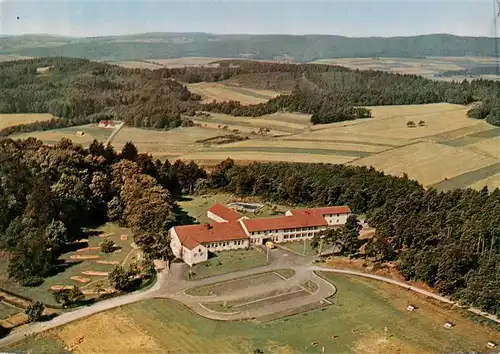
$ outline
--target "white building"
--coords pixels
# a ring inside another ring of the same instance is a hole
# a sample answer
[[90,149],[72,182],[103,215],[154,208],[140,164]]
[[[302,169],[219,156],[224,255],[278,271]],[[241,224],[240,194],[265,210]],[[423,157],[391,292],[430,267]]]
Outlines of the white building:
[[288,216],[297,215],[319,215],[323,217],[327,221],[328,225],[344,225],[351,214],[351,209],[347,206],[335,206],[331,207],[314,208],[304,209],[299,209],[289,210],[284,214]]
[[191,265],[208,260],[208,252],[217,252],[227,250],[249,248],[249,237],[244,231],[239,222],[235,221],[212,224],[201,224],[180,226],[176,226],[170,229],[169,233],[171,240],[170,245],[173,252],[176,257],[181,259],[189,265]]
[[250,219],[220,204],[216,204],[208,209],[207,216],[216,222],[212,224],[177,226],[170,229],[171,247],[175,256],[183,260],[190,265],[208,260],[208,253],[236,249],[247,248],[252,244],[261,245],[269,241],[277,243],[296,241],[313,238],[318,232],[329,227],[339,227],[345,224],[348,216],[352,214],[348,206],[302,209],[288,210],[284,216]]

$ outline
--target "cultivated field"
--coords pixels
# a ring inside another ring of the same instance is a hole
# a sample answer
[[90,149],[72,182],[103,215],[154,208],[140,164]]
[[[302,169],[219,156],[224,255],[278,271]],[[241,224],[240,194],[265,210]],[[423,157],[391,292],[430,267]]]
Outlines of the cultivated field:
[[[180,353],[204,353],[213,352],[250,353],[257,349],[267,353],[320,353],[323,346],[326,353],[425,353],[469,351],[488,352],[485,344],[489,341],[499,342],[499,334],[493,330],[466,319],[453,310],[442,308],[416,294],[392,285],[371,280],[330,274],[324,276],[334,283],[338,291],[331,306],[263,324],[251,322],[224,322],[208,320],[190,312],[186,307],[172,300],[149,300],[125,306],[86,318],[13,346],[9,350],[58,353],[65,348],[75,353],[157,353],[161,352]],[[442,326],[446,320],[457,325],[449,331]],[[418,309],[412,313],[405,310],[410,303]],[[384,327],[388,329],[386,337]],[[49,350],[42,351],[43,346]]]
[[31,123],[38,121],[44,121],[56,118],[50,114],[40,114],[0,114],[0,129],[2,129],[11,126],[24,124]]
[[[380,70],[403,74],[410,74],[421,75],[425,77],[432,78],[436,74],[451,70],[460,70],[467,69],[474,66],[478,66],[491,65],[495,63],[496,58],[480,57],[428,57],[423,59],[409,58],[351,58],[323,59],[312,62],[314,63],[345,66],[349,68],[363,70]],[[464,76],[453,78],[441,78],[444,80],[449,80],[453,79],[463,80]]]
[[187,88],[192,92],[201,95],[203,101],[209,103],[213,101],[227,101],[231,100],[238,101],[244,105],[263,103],[279,95],[278,92],[267,90],[261,90],[246,88],[242,88],[230,86],[227,86],[221,83],[200,82],[202,83],[187,84]]
[[164,66],[152,63],[153,62],[143,61],[121,61],[119,62],[110,62],[110,64],[115,64],[121,66],[125,68],[138,69],[150,69],[152,70],[157,69],[165,67]]
[[[80,144],[84,146],[89,146],[94,139],[104,142],[114,130],[97,127],[97,124],[89,124],[87,125],[77,126],[73,127],[58,129],[43,131],[38,131],[27,133],[17,134],[10,136],[14,139],[25,139],[29,137],[34,137],[40,140],[47,144],[52,145],[58,143],[63,138],[67,138],[71,140],[76,144]],[[82,135],[78,134],[78,132],[85,133]]]

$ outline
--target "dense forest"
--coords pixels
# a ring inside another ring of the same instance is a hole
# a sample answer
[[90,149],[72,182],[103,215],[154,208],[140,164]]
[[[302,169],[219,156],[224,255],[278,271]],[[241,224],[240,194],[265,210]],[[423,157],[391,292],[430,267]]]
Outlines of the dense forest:
[[[433,189],[426,190],[416,182],[404,177],[387,176],[371,168],[323,164],[276,163],[254,163],[241,167],[228,160],[219,165],[202,184],[205,188],[218,190],[222,189],[240,195],[258,196],[272,202],[312,206],[339,205],[347,204],[357,213],[366,213],[370,225],[376,228],[376,235],[365,247],[367,254],[379,262],[396,260],[401,273],[408,279],[423,281],[446,295],[496,314],[500,314],[500,227],[500,189],[490,193],[486,188],[481,191],[462,189],[439,193]],[[349,242],[358,242],[347,234],[342,242],[347,255],[355,255],[357,247],[350,247]]]
[[495,56],[495,39],[484,37],[462,37],[444,34],[435,34],[406,37],[388,37],[350,38],[341,36],[323,35],[225,35],[202,33],[145,33],[130,35],[83,38],[72,38],[41,35],[7,36],[2,38],[1,54],[12,54],[36,57],[55,56],[78,57],[96,60],[136,60],[156,58],[201,57],[268,59],[281,58],[290,58],[297,62],[306,62],[319,59],[338,58],[361,58],[384,57],[408,58],[460,56]]
[[[236,116],[260,116],[282,110],[312,114],[311,123],[329,123],[371,117],[370,110],[362,106],[416,104],[446,102],[458,104],[468,104],[475,101],[485,101],[480,115],[471,111],[473,118],[484,119],[493,124],[499,124],[499,117],[495,108],[500,87],[500,83],[484,80],[465,81],[461,83],[438,82],[414,75],[401,75],[378,71],[359,71],[336,66],[305,64],[301,65],[229,60],[219,61],[217,67],[193,67],[155,70],[131,69],[81,59],[61,58],[44,58],[0,63],[0,113],[50,113],[62,119],[7,128],[0,132],[0,136],[7,136],[13,133],[57,128],[90,123],[109,118],[125,121],[130,126],[164,129],[193,124],[189,117],[200,111],[209,111],[230,114]],[[267,75],[267,85],[287,92],[264,103],[246,106],[234,101],[203,104],[200,96],[192,93],[181,83],[206,82],[225,82],[250,87],[256,84],[261,87],[263,75]]]
[[139,127],[164,128],[178,127],[184,123],[181,114],[194,114],[193,104],[200,100],[200,96],[190,93],[185,86],[174,80],[158,78],[150,70],[131,70],[107,64],[80,59],[58,58],[47,58],[0,63],[0,113],[50,113],[63,121],[39,124],[38,129],[46,129],[55,126],[65,126],[85,124],[98,121],[112,116],[126,122],[127,125]]
[[167,259],[171,256],[167,232],[169,227],[176,223],[176,206],[172,197],[193,188],[197,180],[206,176],[205,172],[194,163],[186,164],[180,161],[174,163],[155,161],[149,155],[139,153],[133,144],[127,143],[119,154],[110,146],[94,141],[87,150],[64,139],[54,146],[46,146],[34,138],[23,140],[0,140],[0,247],[9,258],[8,274],[11,278],[29,287],[43,283],[43,278],[60,271],[68,265],[58,260],[61,254],[66,252],[73,242],[81,238],[83,228],[98,225],[106,221],[112,221],[131,228],[134,234],[134,242],[141,246],[150,257]]

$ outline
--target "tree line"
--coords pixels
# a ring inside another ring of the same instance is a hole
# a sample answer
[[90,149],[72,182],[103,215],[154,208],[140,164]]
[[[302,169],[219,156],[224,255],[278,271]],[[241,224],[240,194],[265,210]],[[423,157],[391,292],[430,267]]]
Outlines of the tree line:
[[[277,163],[254,163],[244,166],[235,165],[230,159],[220,164],[201,185],[208,189],[223,190],[241,195],[259,196],[268,201],[295,205],[300,204],[306,206],[349,205],[355,213],[367,215],[369,224],[376,228],[376,234],[365,246],[366,254],[379,262],[396,261],[400,272],[409,280],[423,281],[444,294],[492,313],[500,314],[500,243],[500,190],[488,191],[486,187],[480,191],[469,189],[461,189],[445,192],[438,192],[433,189],[425,189],[415,181],[402,177],[389,176],[372,168],[323,164]],[[332,231],[326,234],[325,240],[339,246],[344,254],[356,256],[360,243],[353,235],[357,227],[355,221],[350,220],[351,226],[344,231]]]
[[84,236],[84,228],[95,226],[107,221],[112,221],[131,228],[134,234],[134,242],[141,246],[150,258],[167,259],[171,256],[167,231],[176,221],[176,206],[173,196],[194,188],[197,180],[207,175],[196,164],[177,161],[173,164],[152,159],[150,155],[138,153],[134,145],[126,143],[121,152],[116,153],[111,145],[105,146],[95,140],[88,149],[73,144],[70,140],[64,139],[54,146],[48,146],[33,138],[15,141],[7,139],[0,141],[0,248],[8,253],[8,276],[26,286],[40,285],[44,278],[62,270],[69,265],[59,260],[59,256],[71,249],[72,243]]

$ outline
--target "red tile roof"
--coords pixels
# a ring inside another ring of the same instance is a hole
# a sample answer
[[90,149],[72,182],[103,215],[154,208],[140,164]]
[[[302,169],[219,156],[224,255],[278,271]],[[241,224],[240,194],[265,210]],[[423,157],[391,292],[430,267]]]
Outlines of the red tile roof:
[[241,216],[238,212],[237,212],[221,204],[214,204],[207,210],[210,212],[222,218],[227,221],[235,221],[242,217]]
[[298,209],[294,209],[290,211],[294,215],[305,214],[309,215],[313,214],[317,215],[338,214],[344,214],[351,213],[351,209],[347,206],[335,206],[331,207],[310,208]]
[[212,225],[206,224],[202,224],[179,226],[173,227],[182,245],[189,249],[193,249],[200,244],[211,242],[231,241],[232,240],[249,239],[239,222],[233,221],[234,222],[220,223],[215,223]]
[[296,215],[254,219],[249,219],[241,220],[249,232],[275,230],[280,230],[292,228],[310,227],[319,226],[327,226],[328,224],[326,220],[321,215],[315,214],[308,215],[302,214]]

